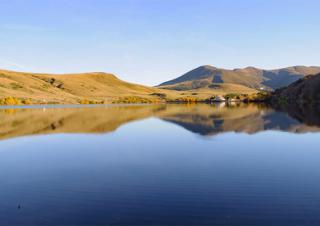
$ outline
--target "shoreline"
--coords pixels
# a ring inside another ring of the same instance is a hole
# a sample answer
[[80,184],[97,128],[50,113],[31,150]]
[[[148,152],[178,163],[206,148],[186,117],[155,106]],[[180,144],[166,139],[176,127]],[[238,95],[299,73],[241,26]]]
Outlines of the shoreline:
[[182,102],[168,102],[164,103],[121,103],[99,104],[41,104],[19,105],[0,105],[0,110],[3,109],[32,109],[53,108],[85,108],[106,107],[116,107],[137,106],[150,106],[155,105],[159,106],[164,105],[203,105],[222,106],[220,105],[229,106],[233,106],[241,104],[246,105],[255,104],[259,105],[260,104],[267,104],[267,102],[210,102],[212,103],[206,102],[196,102],[192,103]]

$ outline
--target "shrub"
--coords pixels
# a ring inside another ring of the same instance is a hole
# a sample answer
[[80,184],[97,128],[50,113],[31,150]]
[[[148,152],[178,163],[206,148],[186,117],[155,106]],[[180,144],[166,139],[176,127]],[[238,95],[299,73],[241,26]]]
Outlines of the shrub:
[[189,103],[194,103],[201,102],[203,101],[199,99],[194,97],[187,96],[185,97],[180,97],[174,100],[173,102]]
[[77,101],[81,104],[104,104],[104,100],[101,101],[93,100],[82,99],[82,100]]
[[31,104],[31,100],[29,99],[25,99],[21,101],[22,103],[22,104],[26,105],[30,105]]
[[224,95],[224,98],[227,100],[235,99],[240,100],[243,95],[241,94],[235,93],[232,93]]
[[89,100],[83,99],[78,102],[81,104],[89,104]]
[[253,94],[247,96],[247,100],[250,102],[263,102],[269,100],[271,96],[271,94],[267,92],[261,92]]
[[129,103],[127,104],[132,103],[153,103],[160,102],[160,100],[153,100],[141,97],[135,96],[128,96],[124,97],[121,97],[114,101],[112,102],[115,103]]
[[21,100],[17,98],[13,97],[6,97],[2,99],[0,99],[0,104],[3,105],[17,105],[21,104]]

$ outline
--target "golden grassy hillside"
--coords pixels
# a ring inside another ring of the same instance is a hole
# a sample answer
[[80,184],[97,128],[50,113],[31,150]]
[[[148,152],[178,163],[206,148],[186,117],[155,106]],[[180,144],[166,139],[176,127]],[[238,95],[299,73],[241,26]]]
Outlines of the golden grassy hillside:
[[119,98],[128,96],[142,99],[146,98],[152,100],[159,98],[156,96],[151,94],[159,92],[165,93],[169,97],[174,96],[176,92],[168,91],[163,91],[156,88],[139,85],[126,82],[119,79],[114,75],[100,72],[94,73],[72,74],[63,74],[59,75],[47,74],[41,74],[14,72],[12,71],[0,70],[0,98],[11,97],[26,99],[30,99],[32,103],[48,103],[73,104],[87,101],[111,103]]
[[0,70],[0,104],[15,104],[19,103],[46,104],[50,103],[63,104],[74,104],[81,103],[85,104],[92,103],[147,103],[168,101],[181,100],[202,100],[207,99],[214,95],[221,95],[229,93],[244,93],[248,94],[256,92],[256,90],[240,85],[234,84],[221,84],[215,87],[191,90],[181,92],[174,90],[162,89],[154,87],[150,87],[126,82],[119,79],[114,75],[100,72],[76,74],[51,74],[29,73],[17,72],[4,70]]

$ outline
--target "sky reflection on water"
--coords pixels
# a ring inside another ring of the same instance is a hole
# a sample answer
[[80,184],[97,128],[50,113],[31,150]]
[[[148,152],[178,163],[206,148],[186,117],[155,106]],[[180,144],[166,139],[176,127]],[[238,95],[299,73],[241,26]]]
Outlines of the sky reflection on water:
[[[216,109],[209,106],[132,106],[128,108],[105,108],[97,110],[82,109],[56,109],[52,112],[32,112],[0,113],[0,117],[6,117],[7,121],[1,124],[2,140],[0,144],[0,225],[167,225],[318,225],[320,221],[320,172],[319,168],[320,154],[318,149],[320,137],[316,126],[306,125],[291,117],[286,113],[277,112],[268,108],[255,106],[225,109]],[[33,127],[24,126],[24,119],[31,119]],[[55,129],[49,126],[53,123],[57,125]],[[221,122],[216,128],[216,119]],[[10,126],[15,121],[15,126]]]

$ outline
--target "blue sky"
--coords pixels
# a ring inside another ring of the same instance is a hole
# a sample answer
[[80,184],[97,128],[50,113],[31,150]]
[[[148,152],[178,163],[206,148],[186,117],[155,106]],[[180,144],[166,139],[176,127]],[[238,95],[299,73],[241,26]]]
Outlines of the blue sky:
[[269,69],[297,65],[320,65],[320,1],[316,0],[27,0],[0,0],[1,15],[0,20],[0,68],[23,71],[58,73],[101,71],[113,73],[124,80],[150,85],[154,85],[178,76],[198,66],[208,64],[219,67],[234,68],[253,66]]

